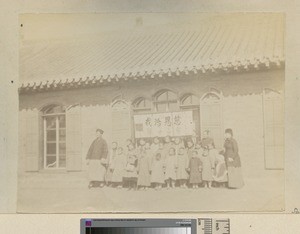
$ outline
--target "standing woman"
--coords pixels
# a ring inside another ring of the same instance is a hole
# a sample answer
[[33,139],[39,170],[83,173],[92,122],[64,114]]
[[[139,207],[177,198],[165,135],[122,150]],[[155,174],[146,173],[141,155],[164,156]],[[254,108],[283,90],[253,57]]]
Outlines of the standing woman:
[[224,148],[225,150],[224,155],[226,164],[228,171],[228,187],[231,188],[242,188],[244,185],[241,168],[241,163],[238,151],[238,145],[235,139],[233,139],[233,133],[232,129],[226,129],[225,132],[225,139]]

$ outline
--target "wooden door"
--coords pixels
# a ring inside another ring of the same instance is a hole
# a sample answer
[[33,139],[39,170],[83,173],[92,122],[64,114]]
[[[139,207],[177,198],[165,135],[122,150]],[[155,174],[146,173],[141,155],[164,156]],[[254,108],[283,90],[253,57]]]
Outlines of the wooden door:
[[25,136],[24,138],[25,154],[25,170],[28,171],[38,171],[39,169],[40,155],[41,144],[40,133],[40,113],[38,109],[34,109],[24,112],[20,117],[23,119],[20,121],[25,121],[24,127],[25,126],[24,132]]
[[281,92],[273,91],[275,90],[265,89],[263,95],[264,117],[264,132],[265,154],[265,169],[284,169],[284,107],[283,96]]
[[81,107],[79,106],[75,106],[73,107],[69,107],[66,111],[66,167],[68,171],[80,171],[82,168],[82,134],[81,125],[82,127],[81,118]]
[[124,146],[126,140],[130,138],[130,140],[132,136],[131,132],[132,132],[131,120],[130,105],[124,101],[122,100],[116,100],[112,105],[112,141],[117,141],[120,146]]
[[201,99],[200,108],[200,119],[201,125],[200,127],[201,133],[206,130],[210,130],[210,137],[214,139],[214,141],[216,148],[222,148],[223,146],[223,139],[222,118],[222,110],[221,99],[217,94],[213,93],[208,93]]

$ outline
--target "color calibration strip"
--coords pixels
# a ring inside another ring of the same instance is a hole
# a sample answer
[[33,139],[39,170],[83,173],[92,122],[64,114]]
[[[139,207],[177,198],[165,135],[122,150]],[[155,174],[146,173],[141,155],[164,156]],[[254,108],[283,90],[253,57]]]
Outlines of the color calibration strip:
[[198,234],[230,234],[230,220],[228,219],[221,219],[203,218],[199,218],[198,221]]
[[86,234],[191,234],[191,227],[168,227],[170,228],[164,227],[159,228],[141,227],[137,228],[133,227],[86,227]]

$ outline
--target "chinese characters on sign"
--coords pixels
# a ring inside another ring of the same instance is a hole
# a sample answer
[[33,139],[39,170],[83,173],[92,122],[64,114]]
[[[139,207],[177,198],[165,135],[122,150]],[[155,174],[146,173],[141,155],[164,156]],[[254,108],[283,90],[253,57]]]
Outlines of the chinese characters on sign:
[[168,135],[171,136],[177,136],[194,135],[195,131],[195,123],[193,122],[193,118],[192,111],[184,111],[182,112],[164,113],[137,115],[134,116],[135,136],[136,138],[159,137],[163,137]]

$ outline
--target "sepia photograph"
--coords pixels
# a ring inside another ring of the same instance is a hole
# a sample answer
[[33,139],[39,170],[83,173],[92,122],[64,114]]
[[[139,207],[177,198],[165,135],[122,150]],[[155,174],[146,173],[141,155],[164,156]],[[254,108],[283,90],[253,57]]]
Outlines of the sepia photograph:
[[23,213],[140,212],[199,212],[214,211],[237,212],[277,212],[285,210],[284,169],[284,147],[285,17],[284,13],[162,13],[42,14],[22,14],[19,18],[19,63],[18,190],[17,211]]

